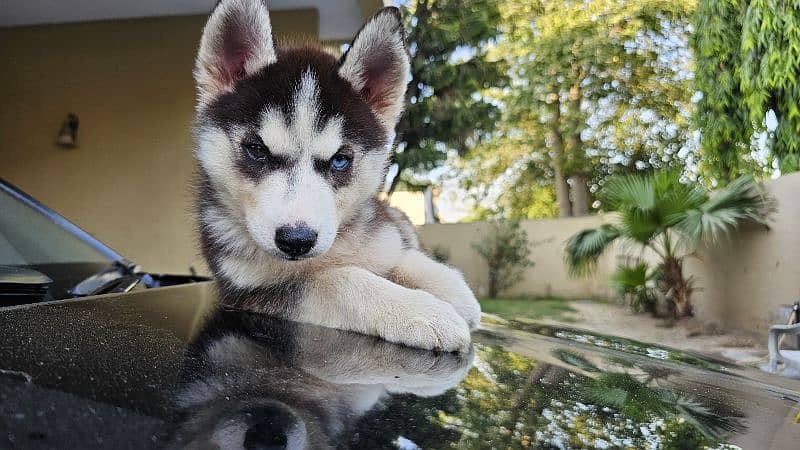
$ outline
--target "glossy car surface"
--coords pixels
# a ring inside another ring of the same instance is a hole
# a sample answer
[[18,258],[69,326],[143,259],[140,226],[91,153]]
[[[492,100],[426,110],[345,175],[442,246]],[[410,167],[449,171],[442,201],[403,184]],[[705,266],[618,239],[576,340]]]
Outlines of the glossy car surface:
[[474,335],[474,352],[464,355],[430,352],[390,344],[371,337],[220,309],[214,283],[201,283],[159,289],[0,309],[0,448],[355,448],[720,448],[795,449],[800,441],[800,383],[661,347],[569,329],[505,323],[485,317],[483,328]]

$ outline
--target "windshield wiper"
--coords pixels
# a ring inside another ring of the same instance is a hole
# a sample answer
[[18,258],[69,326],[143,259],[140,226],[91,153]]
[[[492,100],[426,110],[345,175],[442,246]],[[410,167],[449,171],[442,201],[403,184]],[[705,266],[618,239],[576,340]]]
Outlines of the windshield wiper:
[[138,266],[134,263],[125,259],[121,259],[114,262],[108,267],[88,277],[77,284],[69,290],[70,295],[74,297],[80,297],[112,293],[120,293],[127,292],[134,288],[141,280],[137,273]]

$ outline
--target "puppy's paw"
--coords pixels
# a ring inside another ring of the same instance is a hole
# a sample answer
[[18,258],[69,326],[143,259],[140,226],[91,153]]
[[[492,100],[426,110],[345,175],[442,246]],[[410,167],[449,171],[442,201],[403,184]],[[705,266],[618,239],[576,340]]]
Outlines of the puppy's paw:
[[411,299],[398,310],[399,314],[385,330],[383,337],[389,341],[427,350],[439,350],[451,352],[467,352],[470,348],[470,329],[467,323],[450,304],[441,301],[425,291],[414,290]]
[[479,326],[481,319],[481,307],[470,288],[465,281],[460,273],[454,270],[450,269],[447,279],[443,282],[436,286],[435,296],[438,292],[440,298],[451,305],[455,310],[467,323],[470,330],[474,330]]
[[460,291],[458,297],[452,298],[450,303],[456,311],[466,322],[470,330],[476,330],[480,324],[481,318],[481,307],[471,290],[465,285],[465,289]]

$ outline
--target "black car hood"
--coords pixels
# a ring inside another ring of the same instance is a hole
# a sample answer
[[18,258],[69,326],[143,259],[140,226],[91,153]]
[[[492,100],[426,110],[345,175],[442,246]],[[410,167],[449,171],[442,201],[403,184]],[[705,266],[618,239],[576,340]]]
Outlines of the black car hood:
[[403,448],[715,448],[794,449],[800,441],[800,385],[796,382],[662,347],[565,328],[512,323],[485,318],[482,329],[474,334],[474,351],[464,355],[422,351],[387,343],[375,338],[239,312],[221,311],[213,282],[0,310],[0,448]]

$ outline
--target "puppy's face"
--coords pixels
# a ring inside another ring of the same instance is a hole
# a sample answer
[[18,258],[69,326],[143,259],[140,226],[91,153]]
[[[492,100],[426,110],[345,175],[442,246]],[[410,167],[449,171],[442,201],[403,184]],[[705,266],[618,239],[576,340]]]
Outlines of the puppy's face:
[[225,210],[207,213],[233,216],[257,245],[274,256],[290,260],[313,257],[325,253],[333,243],[340,225],[348,221],[382,185],[390,153],[387,140],[402,111],[408,65],[399,14],[393,7],[382,10],[367,23],[354,40],[348,53],[339,60],[321,50],[310,48],[275,50],[267,11],[261,0],[222,0],[212,14],[203,34],[195,72],[199,93],[197,131],[198,145],[197,156],[203,170],[219,195],[218,204]]

